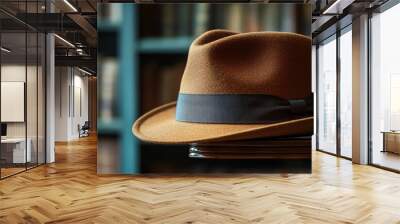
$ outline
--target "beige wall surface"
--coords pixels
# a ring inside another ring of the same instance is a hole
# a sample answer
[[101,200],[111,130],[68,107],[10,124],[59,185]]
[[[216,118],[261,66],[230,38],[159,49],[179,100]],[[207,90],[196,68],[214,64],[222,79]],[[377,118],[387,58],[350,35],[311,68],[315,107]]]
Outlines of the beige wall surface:
[[79,138],[78,125],[83,125],[85,121],[88,121],[89,114],[88,111],[89,100],[88,85],[88,77],[75,68],[69,67],[56,67],[55,72],[55,141],[67,141]]
[[[7,126],[7,137],[25,137],[25,123],[27,124],[28,138],[30,133],[34,134],[36,137],[37,129],[37,109],[43,107],[43,100],[38,101],[38,96],[40,92],[45,91],[42,89],[38,92],[36,73],[37,75],[36,66],[29,66],[25,69],[25,65],[1,65],[1,81],[4,82],[25,82],[27,85],[27,100],[26,98],[27,103],[26,107],[27,113],[27,121],[25,122],[9,122]],[[1,108],[1,110],[6,110],[9,108]],[[42,74],[39,69],[38,74]],[[25,79],[27,76],[27,82]]]
[[[7,138],[25,138],[25,136],[30,139],[32,155],[32,162],[36,162],[38,158],[40,163],[44,162],[44,156],[45,138],[44,140],[45,131],[44,100],[45,96],[44,81],[45,81],[41,66],[31,65],[25,66],[25,64],[2,64],[1,69],[1,82],[21,82],[25,83],[26,89],[26,104],[19,109],[1,106],[2,113],[7,112],[2,110],[22,110],[21,112],[26,115],[26,120],[19,122],[6,122],[7,126]],[[36,156],[39,151],[40,156]],[[9,113],[14,113],[11,111],[7,111]],[[2,96],[2,98],[9,96]],[[16,113],[19,111],[13,111]]]

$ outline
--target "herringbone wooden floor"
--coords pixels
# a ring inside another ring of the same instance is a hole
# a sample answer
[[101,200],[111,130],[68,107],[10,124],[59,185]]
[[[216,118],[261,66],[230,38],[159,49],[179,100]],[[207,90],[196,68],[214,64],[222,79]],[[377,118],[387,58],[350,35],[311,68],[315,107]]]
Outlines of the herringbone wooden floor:
[[43,166],[4,180],[0,182],[0,223],[155,223],[369,223],[373,224],[400,223],[400,175],[375,168],[366,166],[353,165],[348,161],[318,152],[313,153],[313,174],[256,175],[177,177],[142,177],[120,176],[102,177],[96,175],[96,138],[87,138],[81,141],[57,145],[57,163]]

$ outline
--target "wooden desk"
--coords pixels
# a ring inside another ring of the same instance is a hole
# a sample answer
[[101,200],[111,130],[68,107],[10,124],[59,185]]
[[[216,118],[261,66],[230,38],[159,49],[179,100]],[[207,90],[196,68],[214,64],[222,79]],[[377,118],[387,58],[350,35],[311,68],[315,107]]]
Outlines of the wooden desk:
[[398,154],[400,154],[400,132],[398,131],[384,131],[386,132],[381,132],[383,135],[383,148],[382,152],[390,152]]
[[[31,147],[32,143],[30,138],[24,139],[26,138],[7,138],[5,139],[1,139],[2,151],[2,159],[3,159],[8,163],[20,163],[31,162]],[[27,147],[24,146],[27,145]],[[27,142],[28,144],[25,143]],[[25,150],[26,147],[26,152]]]

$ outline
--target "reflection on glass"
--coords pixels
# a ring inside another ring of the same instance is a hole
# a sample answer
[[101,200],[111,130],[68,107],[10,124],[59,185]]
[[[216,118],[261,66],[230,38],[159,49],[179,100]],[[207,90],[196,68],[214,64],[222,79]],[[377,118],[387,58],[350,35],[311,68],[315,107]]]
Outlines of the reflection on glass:
[[1,143],[1,172],[2,178],[25,170],[26,162],[30,162],[31,154],[30,141],[27,145],[26,136],[25,102],[26,80],[26,36],[25,32],[15,33],[1,33],[1,47],[6,47],[9,51],[2,51],[1,64],[1,122],[3,127]]
[[37,139],[37,154],[38,152],[37,161],[39,165],[45,163],[45,69],[44,71],[45,65],[45,60],[46,56],[45,47],[45,35],[39,32],[38,39],[39,37],[38,44],[38,75],[37,79],[38,85],[37,84],[38,96],[38,106],[37,104],[38,109],[37,114],[38,112],[38,121],[37,126],[38,132]]
[[352,33],[350,29],[349,31],[345,33],[340,36],[340,123],[341,121],[340,128],[340,145],[341,155],[347,157],[352,158]]
[[27,167],[29,168],[33,167],[37,165],[37,150],[38,148],[37,139],[37,83],[38,69],[37,64],[38,60],[37,53],[37,45],[38,37],[36,32],[28,31],[27,36],[27,77],[26,85],[27,97],[26,101],[27,119],[27,141],[28,145],[27,149],[30,149],[29,160],[28,158]]
[[[0,32],[1,56],[0,60],[1,72],[1,130],[2,139],[0,147],[0,178],[2,178],[36,166],[45,162],[45,61],[46,56],[45,49],[45,35],[8,15],[0,12],[0,16],[3,21],[9,21],[9,23],[0,23]],[[36,1],[0,1],[0,7],[7,9],[11,12],[18,11],[19,15],[26,13],[43,13],[45,10],[45,0]]]
[[335,37],[331,37],[330,41],[320,44],[318,50],[318,94],[318,148],[321,150],[333,153],[336,153],[336,42]]
[[400,5],[397,5],[382,13],[374,15],[372,19],[372,57],[371,92],[371,115],[372,159],[372,163],[393,169],[400,170],[400,103],[399,99],[400,95],[400,65],[399,60],[400,45],[398,41],[400,38],[400,27],[397,25],[400,20]]

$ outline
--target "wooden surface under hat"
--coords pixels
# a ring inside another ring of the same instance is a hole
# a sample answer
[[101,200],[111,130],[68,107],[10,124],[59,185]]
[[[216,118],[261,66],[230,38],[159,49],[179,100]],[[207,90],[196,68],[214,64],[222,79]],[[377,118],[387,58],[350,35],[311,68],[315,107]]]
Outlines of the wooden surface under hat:
[[138,119],[134,124],[132,128],[133,133],[142,141],[164,144],[180,144],[206,142],[224,141],[231,140],[247,139],[263,137],[272,137],[294,135],[311,135],[313,128],[313,118],[311,117],[271,124],[208,124],[184,122],[175,121],[175,117],[176,101],[157,108],[147,113]]
[[239,33],[232,32],[225,30],[211,30],[198,37],[192,44],[189,50],[188,58],[180,88],[180,93],[197,94],[217,94],[221,93],[244,94],[263,94],[277,96],[286,99],[294,99],[308,97],[311,93],[311,38],[299,34],[283,32],[261,32]]
[[189,151],[189,157],[199,159],[230,159],[228,160],[237,159],[241,160],[244,159],[311,159],[311,147],[312,143],[311,136],[289,136],[285,137],[252,139],[248,140],[225,141],[210,143],[191,144]]

